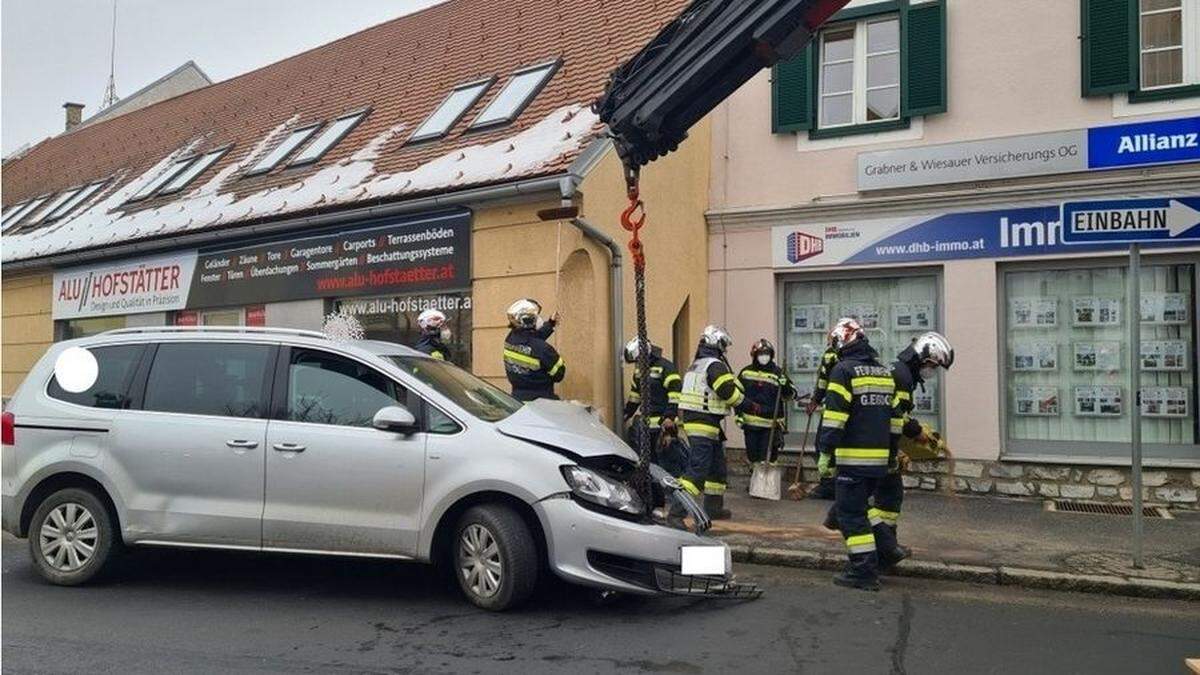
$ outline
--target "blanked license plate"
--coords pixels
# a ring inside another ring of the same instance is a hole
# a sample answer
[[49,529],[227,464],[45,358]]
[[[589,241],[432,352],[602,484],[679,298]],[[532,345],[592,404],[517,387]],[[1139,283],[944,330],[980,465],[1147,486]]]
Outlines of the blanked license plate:
[[732,565],[730,549],[726,546],[681,546],[681,573],[685,575],[726,575],[730,573]]

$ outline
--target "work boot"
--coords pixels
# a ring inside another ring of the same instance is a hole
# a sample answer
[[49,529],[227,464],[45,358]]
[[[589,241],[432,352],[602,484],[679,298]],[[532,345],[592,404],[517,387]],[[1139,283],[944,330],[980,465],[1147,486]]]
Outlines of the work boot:
[[897,564],[906,559],[911,557],[911,549],[905,546],[897,544],[892,552],[888,554],[880,554],[880,574],[892,574]]
[[837,531],[841,528],[837,516],[836,509],[832,507],[827,510],[827,513],[823,522],[823,527],[830,530]]
[[873,591],[880,591],[880,584],[878,579],[865,579],[848,575],[844,573],[838,573],[833,578],[833,582],[837,585],[860,590]]
[[817,486],[809,493],[808,497],[817,499],[832,500],[835,498],[835,486],[833,478],[829,477],[821,478]]
[[732,515],[730,511],[724,508],[724,499],[723,495],[717,495],[705,494],[703,504],[705,511],[711,520],[719,520],[730,519]]

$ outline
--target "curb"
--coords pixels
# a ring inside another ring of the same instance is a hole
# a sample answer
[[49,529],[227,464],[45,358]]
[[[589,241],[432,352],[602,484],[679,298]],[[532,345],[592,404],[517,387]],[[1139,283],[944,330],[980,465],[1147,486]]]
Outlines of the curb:
[[[933,579],[1046,590],[1078,592],[1149,598],[1200,601],[1200,584],[1108,575],[1090,575],[1008,566],[983,566],[915,559],[910,559],[901,563],[895,570],[895,576]],[[844,564],[844,556],[830,553],[730,545],[733,561],[744,563],[833,571],[840,570]]]

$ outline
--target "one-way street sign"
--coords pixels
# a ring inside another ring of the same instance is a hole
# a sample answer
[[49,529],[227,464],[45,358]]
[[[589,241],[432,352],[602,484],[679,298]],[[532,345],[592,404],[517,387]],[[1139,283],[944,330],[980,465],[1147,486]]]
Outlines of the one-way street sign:
[[1161,198],[1075,202],[1067,202],[1062,205],[1062,240],[1068,244],[1079,244],[1105,242],[1144,243],[1160,241],[1200,242],[1200,197],[1167,198]]

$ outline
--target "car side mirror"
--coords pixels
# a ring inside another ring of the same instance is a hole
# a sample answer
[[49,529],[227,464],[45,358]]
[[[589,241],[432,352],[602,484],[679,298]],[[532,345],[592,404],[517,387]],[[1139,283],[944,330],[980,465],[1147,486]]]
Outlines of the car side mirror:
[[409,434],[417,432],[417,423],[413,414],[406,408],[400,405],[395,405],[382,408],[373,417],[372,425],[379,430]]

